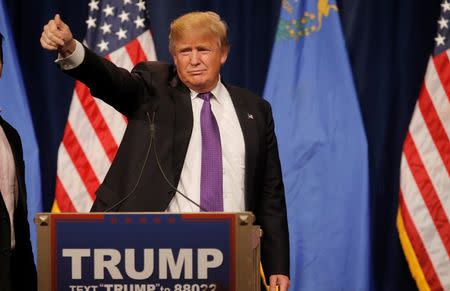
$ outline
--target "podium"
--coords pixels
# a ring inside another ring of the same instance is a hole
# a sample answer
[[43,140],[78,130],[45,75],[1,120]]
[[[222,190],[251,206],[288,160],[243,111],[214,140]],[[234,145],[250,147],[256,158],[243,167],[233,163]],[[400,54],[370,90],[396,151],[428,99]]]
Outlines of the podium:
[[118,213],[60,214],[40,213],[35,216],[38,236],[38,291],[45,291],[174,291],[217,291],[221,290],[244,291],[260,291],[260,228],[254,224],[254,217],[250,212],[242,213]]

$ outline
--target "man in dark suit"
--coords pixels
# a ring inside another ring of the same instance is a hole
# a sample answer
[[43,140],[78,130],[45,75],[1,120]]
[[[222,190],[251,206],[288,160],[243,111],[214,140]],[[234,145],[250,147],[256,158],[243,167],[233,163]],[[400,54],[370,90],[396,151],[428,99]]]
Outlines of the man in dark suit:
[[40,42],[44,48],[59,53],[58,62],[67,73],[86,84],[91,90],[92,95],[102,99],[128,117],[128,125],[123,140],[115,159],[104,181],[98,190],[92,211],[161,211],[180,212],[205,211],[252,211],[263,231],[262,244],[262,262],[266,272],[270,275],[271,291],[278,287],[285,291],[289,286],[289,246],[284,189],[271,109],[268,102],[246,90],[223,83],[220,79],[220,68],[226,61],[229,49],[226,24],[214,12],[193,12],[182,16],[172,22],[169,38],[169,48],[176,66],[155,62],[144,62],[137,65],[131,73],[96,55],[73,38],[69,28],[58,15],[45,26]]
[[[0,117],[0,231],[0,290],[5,291],[9,291],[36,290],[36,272],[30,239],[29,226],[27,218],[26,192],[24,178],[24,166],[21,140],[16,130]],[[3,70],[3,54],[2,45],[3,37],[0,33],[0,78]]]

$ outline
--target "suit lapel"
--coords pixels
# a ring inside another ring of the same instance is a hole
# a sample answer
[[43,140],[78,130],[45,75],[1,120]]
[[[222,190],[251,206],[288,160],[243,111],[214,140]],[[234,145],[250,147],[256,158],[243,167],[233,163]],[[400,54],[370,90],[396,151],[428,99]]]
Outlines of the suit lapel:
[[18,136],[15,131],[4,119],[0,117],[0,124],[4,131],[9,144],[13,156],[15,169],[18,188],[18,205],[24,205],[25,201],[23,201],[24,197],[22,188],[23,186],[20,179],[20,173],[23,173],[23,168],[24,166],[21,154],[19,151],[21,146],[17,138]]
[[253,185],[249,184],[249,181],[254,181],[253,176],[254,176],[258,152],[257,153],[258,145],[258,132],[255,118],[257,118],[256,113],[252,111],[250,107],[246,102],[244,96],[240,96],[235,88],[227,85],[225,85],[230,94],[243,134],[245,145],[245,182],[246,208],[248,209],[252,202],[251,200],[253,195]]
[[187,152],[188,147],[192,132],[193,124],[193,119],[192,104],[190,98],[190,92],[188,88],[184,86],[180,80],[176,76],[171,83],[172,90],[171,94],[174,104],[175,117],[174,140],[174,150],[173,157],[174,165],[175,182],[179,181],[182,169]]

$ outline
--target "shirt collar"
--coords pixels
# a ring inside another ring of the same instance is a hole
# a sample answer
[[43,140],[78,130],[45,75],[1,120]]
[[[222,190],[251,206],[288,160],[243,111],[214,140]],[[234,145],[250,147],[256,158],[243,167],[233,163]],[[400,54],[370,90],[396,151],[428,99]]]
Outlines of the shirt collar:
[[[219,77],[219,80],[215,87],[211,90],[211,92],[213,95],[213,96],[217,101],[220,105],[223,102],[224,90],[226,90],[224,86]],[[190,96],[192,100],[197,97],[200,92],[197,92],[189,88],[190,92]]]

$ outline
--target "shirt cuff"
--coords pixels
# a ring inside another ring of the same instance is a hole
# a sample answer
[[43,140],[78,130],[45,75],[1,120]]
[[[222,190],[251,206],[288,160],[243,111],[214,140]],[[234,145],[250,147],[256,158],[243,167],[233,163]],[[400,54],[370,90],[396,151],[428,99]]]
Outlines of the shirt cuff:
[[62,70],[68,70],[73,69],[77,67],[83,62],[85,54],[85,50],[82,44],[77,40],[75,40],[76,44],[76,48],[72,54],[64,58],[63,59],[59,53],[58,57],[55,61],[55,63],[59,64]]

